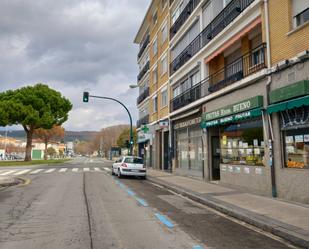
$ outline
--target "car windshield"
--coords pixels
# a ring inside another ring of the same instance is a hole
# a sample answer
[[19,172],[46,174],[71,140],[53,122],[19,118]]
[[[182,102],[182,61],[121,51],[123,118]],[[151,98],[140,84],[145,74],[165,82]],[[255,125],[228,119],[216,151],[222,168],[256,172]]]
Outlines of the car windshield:
[[128,157],[129,158],[125,158],[125,162],[128,163],[139,164],[143,164],[143,159],[142,158]]

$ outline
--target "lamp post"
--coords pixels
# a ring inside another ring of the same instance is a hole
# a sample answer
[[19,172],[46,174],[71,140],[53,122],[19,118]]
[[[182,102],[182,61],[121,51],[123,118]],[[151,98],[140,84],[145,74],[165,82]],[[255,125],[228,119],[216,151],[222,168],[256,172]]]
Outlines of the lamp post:
[[127,107],[120,101],[116,99],[109,97],[101,96],[89,95],[89,92],[84,92],[83,95],[83,102],[89,102],[89,97],[94,98],[105,99],[114,101],[118,103],[124,107],[127,112],[129,116],[130,124],[130,132],[129,151],[129,155],[132,155],[133,153],[132,149],[133,143],[133,134],[132,119],[131,115]]

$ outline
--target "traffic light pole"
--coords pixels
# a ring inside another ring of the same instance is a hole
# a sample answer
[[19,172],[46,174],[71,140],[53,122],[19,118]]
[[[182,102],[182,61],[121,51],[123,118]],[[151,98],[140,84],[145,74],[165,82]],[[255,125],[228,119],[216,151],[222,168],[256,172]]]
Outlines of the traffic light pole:
[[[108,97],[101,96],[89,95],[88,93],[88,97],[104,99],[111,100],[116,102],[123,106],[127,112],[129,116],[130,122],[130,142],[129,151],[129,155],[132,155],[133,153],[132,149],[133,141],[133,134],[132,119],[131,115],[128,109],[123,103],[116,99]],[[84,98],[84,102],[87,102],[89,101],[85,101],[85,100]]]

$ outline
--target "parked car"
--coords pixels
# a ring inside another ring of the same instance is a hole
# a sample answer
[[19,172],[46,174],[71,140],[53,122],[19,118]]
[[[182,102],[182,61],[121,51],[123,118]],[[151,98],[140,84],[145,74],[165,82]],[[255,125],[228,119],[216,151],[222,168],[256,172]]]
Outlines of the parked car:
[[123,176],[139,176],[145,179],[146,177],[146,168],[141,157],[131,156],[124,156],[115,161],[112,166],[112,175],[116,175],[120,178]]

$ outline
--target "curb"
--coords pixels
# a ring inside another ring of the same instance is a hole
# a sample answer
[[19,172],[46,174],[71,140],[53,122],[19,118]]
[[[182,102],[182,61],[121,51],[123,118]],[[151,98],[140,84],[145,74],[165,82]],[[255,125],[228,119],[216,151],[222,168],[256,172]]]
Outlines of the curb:
[[4,188],[17,185],[20,183],[20,179],[16,178],[14,178],[13,181],[2,183],[0,183],[0,188]]
[[160,185],[175,192],[201,204],[205,205],[227,215],[242,221],[282,238],[298,246],[305,248],[309,248],[309,236],[302,235],[289,230],[289,229],[281,226],[277,226],[273,224],[263,221],[263,219],[256,218],[250,215],[251,214],[246,214],[237,210],[233,208],[226,207],[226,206],[216,202],[216,201],[201,197],[191,191],[185,190],[179,187],[171,185],[148,175],[147,179],[152,182]]

